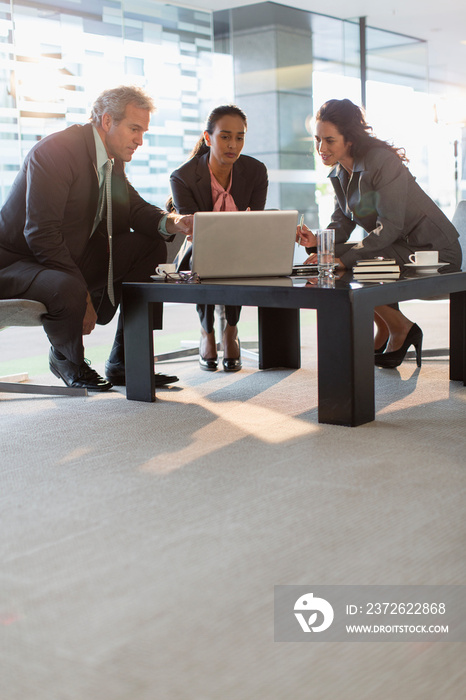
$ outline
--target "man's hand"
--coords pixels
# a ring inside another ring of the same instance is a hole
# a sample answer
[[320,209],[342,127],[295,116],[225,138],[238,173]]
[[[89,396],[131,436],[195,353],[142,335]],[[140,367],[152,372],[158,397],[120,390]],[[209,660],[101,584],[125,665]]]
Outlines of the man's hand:
[[193,226],[193,215],[181,215],[174,213],[167,215],[166,226],[167,232],[171,234],[181,233],[187,236],[187,240],[192,240]]
[[87,305],[85,315],[83,321],[83,335],[89,335],[95,327],[97,320],[97,315],[94,308],[89,292],[87,294]]

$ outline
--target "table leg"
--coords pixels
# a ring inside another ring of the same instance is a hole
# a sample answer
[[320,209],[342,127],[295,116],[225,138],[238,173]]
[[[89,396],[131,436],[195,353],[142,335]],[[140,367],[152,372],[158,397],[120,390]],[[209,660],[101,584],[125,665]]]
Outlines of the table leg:
[[153,323],[152,304],[139,300],[136,295],[132,297],[131,291],[127,290],[122,304],[124,323],[125,357],[126,389],[127,399],[149,402],[155,401],[154,352],[153,341]]
[[259,369],[267,369],[280,367],[297,369],[301,367],[300,352],[300,328],[299,309],[258,307],[259,327]]
[[336,304],[331,297],[328,304],[317,313],[318,335],[318,416],[319,422],[339,425],[356,426],[375,420],[374,381],[373,309],[367,304],[339,300]]
[[462,381],[466,386],[466,291],[450,294],[450,380]]

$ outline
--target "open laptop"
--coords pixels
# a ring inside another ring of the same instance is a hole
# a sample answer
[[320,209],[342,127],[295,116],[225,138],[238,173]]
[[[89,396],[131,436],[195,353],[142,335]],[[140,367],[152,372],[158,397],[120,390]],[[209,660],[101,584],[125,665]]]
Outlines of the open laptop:
[[199,212],[194,214],[192,261],[191,269],[198,274],[201,279],[209,279],[288,276],[292,273],[298,211],[265,210],[267,211]]

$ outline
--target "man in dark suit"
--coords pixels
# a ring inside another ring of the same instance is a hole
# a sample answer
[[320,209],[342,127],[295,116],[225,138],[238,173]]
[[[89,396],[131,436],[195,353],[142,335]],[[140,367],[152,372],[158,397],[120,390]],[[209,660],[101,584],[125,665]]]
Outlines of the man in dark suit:
[[[0,212],[0,298],[25,298],[41,301],[48,309],[43,325],[51,343],[49,362],[51,371],[68,385],[104,392],[114,384],[125,384],[123,329],[120,315],[114,344],[106,368],[106,380],[99,376],[84,359],[83,335],[91,333],[97,323],[106,324],[112,319],[120,301],[123,282],[148,281],[156,266],[166,260],[166,244],[179,232],[189,236],[192,232],[192,217],[170,214],[145,201],[125,178],[124,163],[130,161],[148,129],[154,105],[150,97],[138,88],[124,86],[103,92],[93,105],[90,124],[75,125],[42,139],[29,152]],[[156,385],[169,383],[178,379],[156,374]],[[154,315],[154,328],[161,328],[161,306]],[[111,202],[110,217],[106,205]]]

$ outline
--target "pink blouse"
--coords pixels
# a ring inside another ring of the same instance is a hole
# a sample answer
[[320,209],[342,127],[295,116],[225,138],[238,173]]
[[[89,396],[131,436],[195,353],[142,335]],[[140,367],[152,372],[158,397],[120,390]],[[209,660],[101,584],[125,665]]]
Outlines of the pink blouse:
[[224,189],[216,179],[209,165],[209,169],[211,178],[211,186],[213,206],[213,211],[237,211],[238,209],[232,196],[230,193],[232,182],[232,172],[231,175],[229,184],[226,190]]

